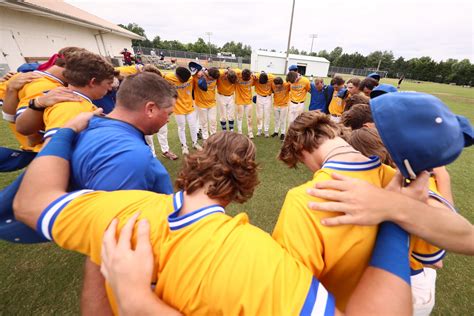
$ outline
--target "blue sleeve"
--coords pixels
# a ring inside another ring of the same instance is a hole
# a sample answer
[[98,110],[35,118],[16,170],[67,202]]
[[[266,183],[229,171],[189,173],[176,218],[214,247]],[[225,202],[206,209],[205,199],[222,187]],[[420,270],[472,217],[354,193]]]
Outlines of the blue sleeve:
[[[96,190],[114,191],[115,190],[144,190],[168,194],[173,192],[170,178],[165,168],[152,155],[150,150],[146,146],[132,150],[124,151],[111,157],[107,162],[103,164],[100,168],[93,171],[93,175],[89,177],[86,187]],[[133,169],[129,166],[133,162]],[[155,167],[156,163],[160,165]]]
[[316,88],[314,82],[312,82],[310,83],[311,91],[310,89],[310,94],[313,94],[316,90]]

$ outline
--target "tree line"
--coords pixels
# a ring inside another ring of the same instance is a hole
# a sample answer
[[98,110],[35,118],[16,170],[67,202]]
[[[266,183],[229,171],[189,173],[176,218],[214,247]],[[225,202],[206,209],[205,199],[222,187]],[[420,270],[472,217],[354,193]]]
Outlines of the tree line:
[[[402,57],[395,58],[393,51],[375,51],[365,56],[357,52],[353,53],[348,53],[344,52],[342,47],[337,47],[330,51],[324,50],[309,53],[303,50],[299,50],[292,46],[288,53],[321,57],[325,58],[331,62],[331,66],[365,69],[377,69],[388,71],[388,77],[395,78],[403,76],[409,79],[445,83],[454,83],[458,85],[465,85],[474,86],[474,65],[467,59],[459,60],[450,58],[445,61],[436,62],[431,57],[427,56],[416,58],[406,59]],[[252,52],[251,46],[238,42],[233,41],[225,43],[221,48],[212,43],[208,43],[202,38],[198,38],[196,42],[192,43],[183,43],[177,40],[162,40],[160,36],[156,36],[151,40],[148,39],[143,28],[135,23],[130,23],[127,25],[118,24],[122,27],[141,36],[145,37],[145,40],[132,40],[133,46],[152,47],[160,49],[186,51],[217,54],[219,52],[228,52],[244,58],[249,58]],[[269,50],[275,52],[275,49]]]

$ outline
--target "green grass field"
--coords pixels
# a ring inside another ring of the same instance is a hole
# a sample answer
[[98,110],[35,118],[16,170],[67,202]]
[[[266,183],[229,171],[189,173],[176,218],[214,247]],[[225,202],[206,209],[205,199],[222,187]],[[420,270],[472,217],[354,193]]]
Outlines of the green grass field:
[[[81,284],[83,256],[63,250],[53,244],[31,245],[17,245],[0,241],[0,315],[67,315],[79,313],[79,297]],[[258,150],[257,155],[261,166],[260,183],[251,201],[243,205],[232,205],[227,209],[231,215],[244,211],[248,213],[252,223],[271,233],[286,192],[290,188],[308,180],[312,175],[303,167],[291,171],[275,159],[281,142],[276,139],[255,138]],[[435,315],[472,315],[474,308],[474,261],[468,257],[449,254],[444,261],[444,268],[438,272]],[[473,193],[474,148],[468,148],[457,161],[448,167],[451,176],[456,205],[461,214],[474,223]],[[431,83],[417,83],[405,81],[402,86],[402,90],[411,90],[430,93],[442,99],[454,112],[466,116],[474,123],[474,89]],[[16,144],[3,120],[0,124],[0,145],[15,148]],[[169,139],[172,150],[176,153],[181,153],[174,118],[169,127]],[[162,160],[174,180],[181,163],[181,159],[177,161]],[[18,173],[0,175],[0,189],[11,182]],[[395,80],[385,79],[381,82],[396,84]]]

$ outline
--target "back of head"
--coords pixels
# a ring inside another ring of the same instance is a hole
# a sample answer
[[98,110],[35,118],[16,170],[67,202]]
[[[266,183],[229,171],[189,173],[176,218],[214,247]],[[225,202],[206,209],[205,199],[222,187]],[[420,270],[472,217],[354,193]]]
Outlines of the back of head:
[[176,75],[181,82],[184,83],[188,81],[191,76],[191,73],[187,68],[183,67],[179,66],[181,67],[177,67],[175,71]]
[[398,168],[404,177],[413,179],[420,172],[451,163],[460,155],[464,147],[473,144],[474,134],[472,126],[466,118],[453,114],[441,100],[429,94],[405,92],[407,93],[387,93],[371,100],[370,104],[373,118],[381,138]]
[[332,79],[334,80],[334,84],[332,84],[336,86],[340,86],[344,85],[345,81],[341,76],[336,76]]
[[121,84],[117,94],[117,103],[116,107],[126,109],[130,111],[140,111],[147,102],[153,102],[160,108],[167,108],[174,105],[174,101],[177,97],[177,92],[175,87],[171,85],[164,79],[160,76],[154,73],[148,72],[142,72],[126,77]]
[[303,151],[311,152],[318,149],[321,144],[326,140],[335,138],[340,134],[339,127],[335,122],[331,120],[329,116],[319,111],[309,111],[301,114],[292,122],[288,129],[282,146],[279,153],[278,158],[290,167],[296,167],[297,163],[301,161]]
[[249,81],[251,78],[251,71],[248,69],[243,69],[242,72],[242,79],[245,81]]
[[347,82],[348,85],[350,83],[356,87],[359,87],[361,80],[358,78],[355,77],[350,79]]
[[286,81],[291,83],[295,83],[298,77],[298,73],[293,71],[292,71],[288,72],[288,73],[286,77]]
[[370,100],[367,96],[360,94],[354,94],[356,95],[351,95],[346,101],[344,111],[348,111],[349,110],[356,104],[369,104],[369,100]]
[[208,72],[209,76],[215,80],[216,80],[220,77],[220,73],[218,68],[216,67],[212,67],[208,69]]
[[282,85],[283,83],[283,79],[280,77],[276,77],[273,81],[275,85]]
[[357,104],[353,106],[347,111],[342,114],[341,121],[345,126],[349,127],[353,130],[359,129],[363,127],[367,123],[372,123],[373,121],[370,106],[367,104]]
[[203,151],[197,151],[191,154],[186,157],[182,168],[178,175],[176,182],[178,188],[185,191],[189,194],[207,185],[206,193],[210,198],[225,202],[236,202],[243,203],[252,197],[255,187],[259,183],[258,176],[258,166],[256,162],[256,148],[252,141],[243,135],[231,132],[217,132],[208,138],[204,145]]
[[99,83],[107,79],[112,80],[114,76],[114,68],[109,62],[102,57],[96,54],[83,50],[70,54],[66,60],[65,70],[63,71],[63,75],[67,82],[71,85],[79,87],[84,87],[89,84],[92,79],[95,78],[95,82]]
[[365,88],[369,90],[373,90],[378,84],[378,82],[374,79],[370,77],[368,77],[366,78],[360,82],[359,89],[360,91],[364,91],[364,87]]
[[378,156],[383,163],[395,167],[394,163],[383,143],[376,129],[365,127],[361,128],[353,131],[352,132],[348,140],[348,142],[352,147],[360,152],[367,157],[374,156]]
[[54,65],[61,67],[65,67],[67,59],[72,55],[78,52],[88,52],[86,49],[78,47],[65,47],[58,51],[58,57],[55,62]]
[[260,72],[259,79],[259,83],[262,84],[266,84],[268,81],[268,77],[267,73],[263,72],[261,74]]
[[161,77],[163,76],[160,70],[155,66],[151,64],[147,64],[143,66],[142,71],[145,72],[149,72],[154,73],[160,76]]
[[227,77],[228,81],[232,84],[235,84],[237,80],[237,76],[235,71],[231,69],[228,69],[227,73]]

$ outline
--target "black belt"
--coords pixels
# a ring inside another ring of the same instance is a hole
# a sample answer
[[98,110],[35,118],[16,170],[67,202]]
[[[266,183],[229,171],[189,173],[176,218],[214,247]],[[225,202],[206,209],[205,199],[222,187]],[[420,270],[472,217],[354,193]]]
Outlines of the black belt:
[[231,96],[234,94],[227,95],[219,93],[219,94],[223,96],[228,96],[226,97]]
[[257,95],[261,96],[262,97],[266,97],[271,96],[271,94],[269,95],[263,96],[265,95],[261,95],[257,93]]
[[295,104],[299,104],[303,102],[299,102],[291,101],[291,103]]

